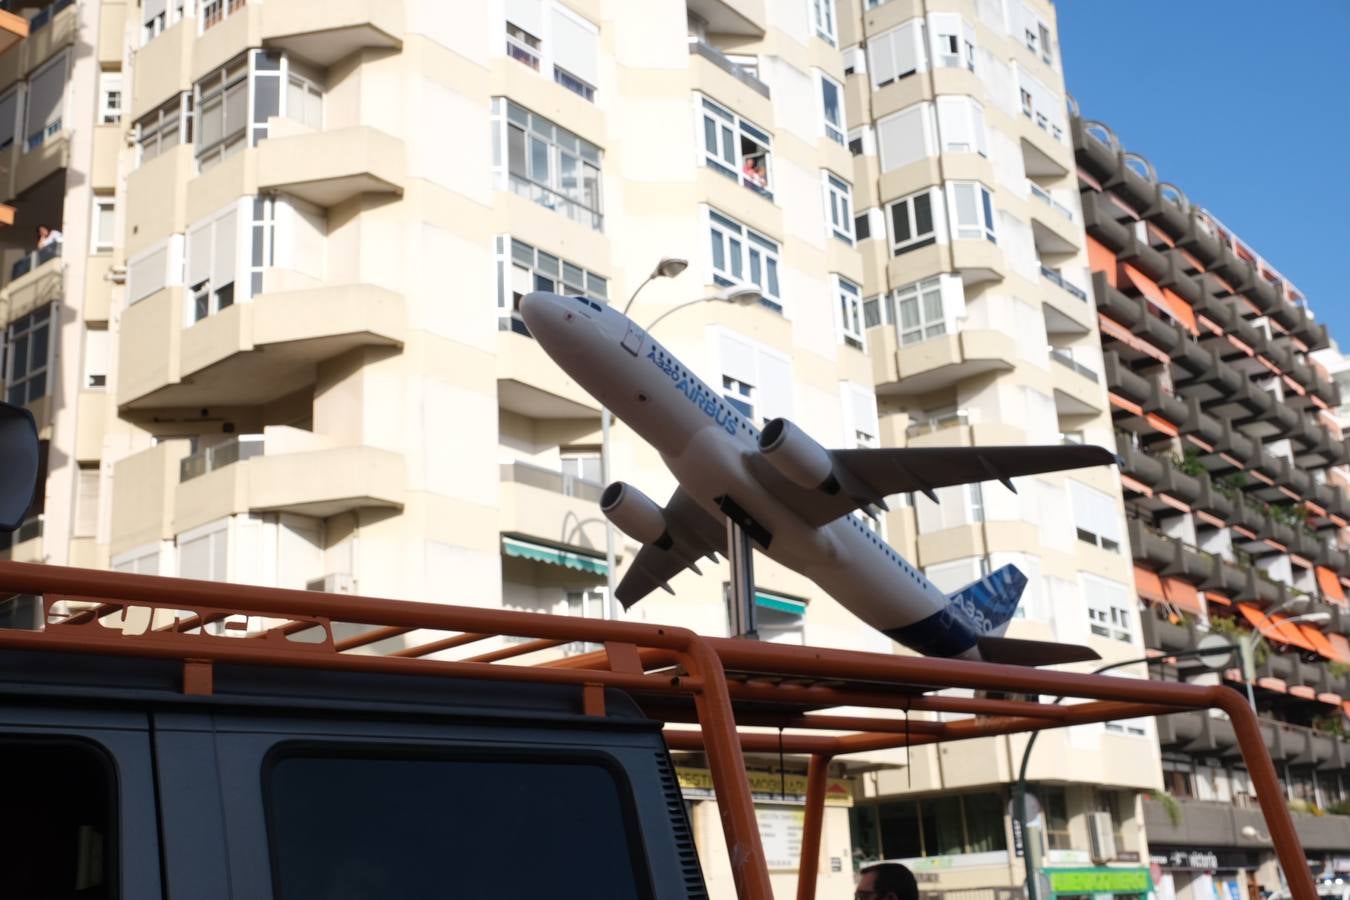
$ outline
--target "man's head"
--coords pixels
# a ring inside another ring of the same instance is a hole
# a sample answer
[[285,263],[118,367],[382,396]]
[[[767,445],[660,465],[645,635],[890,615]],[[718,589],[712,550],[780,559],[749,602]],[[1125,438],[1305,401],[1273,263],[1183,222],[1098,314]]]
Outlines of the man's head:
[[863,869],[860,880],[855,889],[855,900],[918,900],[918,890],[915,877],[906,866],[898,863],[880,863]]

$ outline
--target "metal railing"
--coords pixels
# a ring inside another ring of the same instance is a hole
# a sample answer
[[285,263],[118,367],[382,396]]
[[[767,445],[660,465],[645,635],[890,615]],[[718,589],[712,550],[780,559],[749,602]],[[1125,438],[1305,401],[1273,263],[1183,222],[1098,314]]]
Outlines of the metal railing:
[[1075,216],[1072,210],[1066,206],[1055,200],[1051,193],[1033,181],[1028,180],[1028,186],[1031,194],[1046,205],[1059,212],[1071,221],[1075,221]]
[[598,502],[604,489],[604,485],[569,473],[559,472],[519,461],[499,465],[499,476],[501,481],[526,485],[570,497],[574,497],[586,501]]
[[223,443],[204,448],[180,460],[180,484],[237,462],[264,455],[264,443],[262,435],[242,435]]
[[1099,382],[1099,376],[1096,371],[1083,365],[1074,359],[1072,352],[1064,348],[1052,346],[1048,348],[1051,359],[1058,363],[1095,382]]
[[566,196],[538,183],[521,177],[513,173],[509,179],[512,192],[544,207],[554,211],[560,212],[573,221],[599,231],[603,230],[603,215]]
[[730,60],[721,50],[699,40],[691,39],[689,43],[689,52],[707,59],[719,68],[731,75],[765,98],[770,98],[770,87],[745,68]]
[[1064,278],[1059,271],[1041,263],[1040,268],[1042,276],[1085,303],[1089,297],[1085,291]]
[[963,409],[950,413],[910,423],[906,429],[906,436],[911,438],[940,431],[947,428],[971,425],[969,413]]
[[73,4],[75,0],[57,0],[39,11],[29,19],[29,29],[31,34],[47,26],[55,15],[64,8]]

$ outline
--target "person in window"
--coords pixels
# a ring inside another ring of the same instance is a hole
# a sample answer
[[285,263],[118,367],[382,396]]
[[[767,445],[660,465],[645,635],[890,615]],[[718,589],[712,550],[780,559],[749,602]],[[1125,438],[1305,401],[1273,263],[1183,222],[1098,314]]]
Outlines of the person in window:
[[907,867],[898,863],[879,863],[863,869],[854,894],[855,900],[918,900],[918,889],[915,877]]
[[767,186],[767,180],[765,172],[763,157],[751,156],[746,156],[743,163],[743,175],[750,184],[764,190]]
[[38,225],[36,230],[37,232],[37,249],[42,250],[54,244],[60,244],[63,240],[63,236],[62,232],[47,225]]

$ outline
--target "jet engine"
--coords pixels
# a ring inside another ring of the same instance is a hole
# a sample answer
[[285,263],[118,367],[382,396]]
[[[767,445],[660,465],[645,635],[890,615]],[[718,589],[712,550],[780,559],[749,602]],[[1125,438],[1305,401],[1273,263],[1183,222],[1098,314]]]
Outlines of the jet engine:
[[833,474],[834,463],[829,451],[800,429],[785,418],[776,418],[766,424],[759,436],[759,449],[768,461],[788,480],[804,489],[820,489],[832,494],[838,492],[839,485]]
[[658,544],[667,536],[667,526],[662,508],[639,490],[624,482],[614,482],[605,488],[600,500],[601,511],[616,527],[632,538],[644,544]]

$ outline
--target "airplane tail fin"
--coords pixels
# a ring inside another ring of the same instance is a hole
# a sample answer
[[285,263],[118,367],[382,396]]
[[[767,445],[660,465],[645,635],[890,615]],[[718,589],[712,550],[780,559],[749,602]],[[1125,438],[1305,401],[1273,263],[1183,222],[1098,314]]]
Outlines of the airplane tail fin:
[[963,613],[982,637],[1001,639],[1018,605],[1021,595],[1027,584],[1027,578],[1016,566],[1009,564],[949,595],[949,601]]

